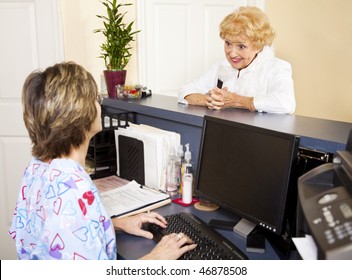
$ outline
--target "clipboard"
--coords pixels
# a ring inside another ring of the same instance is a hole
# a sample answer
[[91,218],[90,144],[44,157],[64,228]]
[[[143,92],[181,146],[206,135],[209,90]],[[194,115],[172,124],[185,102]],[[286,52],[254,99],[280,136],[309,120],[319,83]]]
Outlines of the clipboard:
[[123,217],[151,210],[160,207],[169,203],[171,203],[171,199],[169,195],[163,192],[148,188],[141,185],[134,180],[123,186],[106,191],[102,192],[100,195],[103,204],[107,210],[110,217]]

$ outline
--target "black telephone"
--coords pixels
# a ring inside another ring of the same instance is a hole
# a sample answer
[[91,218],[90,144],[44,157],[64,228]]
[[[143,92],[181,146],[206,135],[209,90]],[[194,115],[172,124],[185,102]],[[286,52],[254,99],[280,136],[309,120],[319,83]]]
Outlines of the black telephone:
[[352,151],[338,151],[334,158],[334,162],[321,165],[301,176],[298,180],[298,192],[300,204],[306,221],[310,231],[318,247],[318,259],[352,259]]

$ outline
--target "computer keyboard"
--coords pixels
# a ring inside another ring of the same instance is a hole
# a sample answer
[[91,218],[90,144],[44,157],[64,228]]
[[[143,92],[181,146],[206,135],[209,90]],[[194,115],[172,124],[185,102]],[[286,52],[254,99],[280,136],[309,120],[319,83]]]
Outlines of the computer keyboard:
[[144,224],[145,229],[153,233],[154,239],[157,243],[161,240],[163,236],[172,233],[183,233],[190,237],[198,246],[193,250],[187,252],[179,259],[188,260],[245,260],[249,258],[234,245],[224,237],[214,230],[207,224],[198,217],[192,214],[186,213],[181,213],[165,216],[168,223],[166,230],[154,224],[148,223]]

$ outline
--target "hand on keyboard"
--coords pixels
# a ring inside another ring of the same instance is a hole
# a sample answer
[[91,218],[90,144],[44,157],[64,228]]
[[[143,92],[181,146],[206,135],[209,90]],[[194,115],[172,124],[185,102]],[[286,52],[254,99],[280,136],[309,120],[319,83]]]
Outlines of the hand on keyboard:
[[[151,212],[149,213],[144,213],[133,216],[112,219],[115,229],[119,229],[131,234],[144,237],[149,239],[156,238],[144,225],[148,224],[148,225],[156,227],[164,231],[168,224],[165,218],[159,214],[155,212]],[[168,259],[173,260],[177,259],[185,253],[195,248],[197,244],[193,244],[192,240],[183,233],[172,233],[160,238],[161,240],[157,246],[148,254],[141,259],[165,260]]]
[[141,259],[160,260],[174,260],[180,258],[184,254],[189,251],[194,249],[197,245],[193,243],[193,242],[189,237],[182,233],[172,233],[162,237],[158,244],[156,246],[150,253]]
[[148,239],[153,239],[153,234],[149,231],[144,230],[142,226],[146,223],[154,224],[161,228],[167,228],[167,222],[164,217],[159,214],[155,212],[151,212],[149,213],[143,213],[132,216],[125,217],[121,218],[116,218],[112,219],[115,229],[119,229],[129,234],[144,237]]
[[[232,260],[234,259],[239,260],[248,258],[244,253],[228,240],[217,232],[215,231],[203,221],[195,215],[186,213],[180,213],[167,216],[165,218],[168,224],[167,228],[162,228],[154,224],[147,223],[143,225],[143,229],[150,231],[153,235],[153,239],[160,244],[162,242],[164,246],[169,246],[164,238],[168,236],[175,243],[175,232],[181,233],[182,231],[181,238],[185,233],[190,239],[182,238],[178,241],[178,245],[185,245],[191,238],[197,246],[187,245],[184,246],[185,253],[180,255],[180,259],[191,259],[195,260],[210,259],[220,260],[223,259]],[[180,248],[174,256],[182,252],[182,247],[178,247]]]

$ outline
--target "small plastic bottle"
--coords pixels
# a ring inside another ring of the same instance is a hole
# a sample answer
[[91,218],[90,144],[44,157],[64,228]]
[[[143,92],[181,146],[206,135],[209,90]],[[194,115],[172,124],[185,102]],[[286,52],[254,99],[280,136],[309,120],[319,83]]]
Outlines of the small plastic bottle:
[[166,175],[166,193],[172,196],[176,195],[178,192],[178,186],[176,180],[177,176],[176,175],[176,170],[175,157],[174,152],[172,152],[169,157],[169,161],[167,166]]
[[190,204],[192,201],[193,193],[193,189],[192,185],[193,181],[193,175],[191,171],[192,166],[188,164],[186,164],[185,168],[185,172],[183,175],[182,180],[183,184],[182,197],[182,202],[186,204]]
[[176,156],[176,160],[175,165],[176,163],[176,179],[177,187],[180,188],[182,179],[181,168],[182,168],[182,164],[184,160],[184,156],[183,145],[179,145]]

